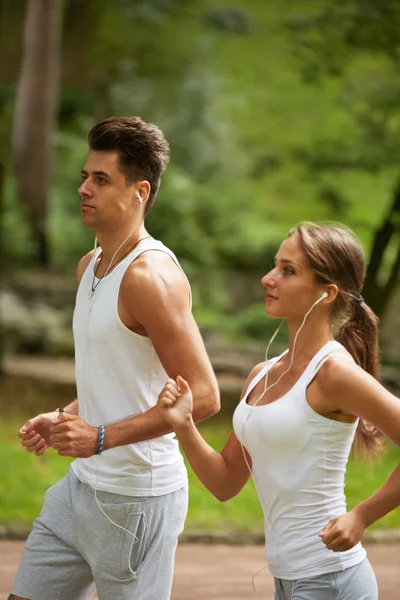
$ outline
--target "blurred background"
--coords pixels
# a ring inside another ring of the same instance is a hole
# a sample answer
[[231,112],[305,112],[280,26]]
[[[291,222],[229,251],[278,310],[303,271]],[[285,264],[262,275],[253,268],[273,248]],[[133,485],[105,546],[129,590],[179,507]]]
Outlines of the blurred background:
[[[194,297],[194,311],[221,386],[223,408],[220,415],[202,426],[203,435],[219,450],[229,433],[231,416],[247,373],[261,359],[277,322],[266,319],[260,278],[268,271],[279,243],[299,220],[335,220],[350,226],[361,240],[368,267],[363,296],[380,317],[384,385],[400,396],[400,4],[392,0],[315,0],[52,0],[0,0],[0,108],[1,326],[0,523],[7,535],[24,535],[41,506],[44,490],[66,472],[69,462],[50,450],[39,460],[20,449],[15,431],[31,416],[70,402],[75,396],[71,320],[76,289],[75,272],[77,260],[91,248],[94,236],[81,226],[77,188],[87,151],[86,134],[95,122],[112,115],[138,115],[161,126],[171,146],[171,162],[163,178],[159,196],[147,222],[149,232],[174,250],[191,280]],[[220,505],[191,476],[191,500],[186,534],[262,534],[262,515],[252,483],[233,501]],[[351,460],[346,487],[350,507],[380,486],[400,459],[400,451],[389,444],[383,457],[371,465]],[[381,528],[400,527],[399,510],[376,524]],[[279,352],[285,344],[284,334],[278,338],[271,354]]]

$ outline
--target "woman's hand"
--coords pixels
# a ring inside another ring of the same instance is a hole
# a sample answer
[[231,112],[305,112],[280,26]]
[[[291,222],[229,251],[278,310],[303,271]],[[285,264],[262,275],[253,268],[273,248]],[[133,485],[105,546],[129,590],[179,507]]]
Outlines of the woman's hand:
[[335,552],[343,552],[349,550],[355,546],[361,539],[365,530],[365,525],[361,517],[356,510],[353,509],[347,513],[331,519],[319,534],[323,542],[327,548]]
[[160,412],[168,423],[174,428],[174,430],[191,422],[193,409],[193,399],[191,390],[188,384],[182,377],[178,376],[176,382],[172,379],[168,380],[160,394],[159,394],[157,406]]

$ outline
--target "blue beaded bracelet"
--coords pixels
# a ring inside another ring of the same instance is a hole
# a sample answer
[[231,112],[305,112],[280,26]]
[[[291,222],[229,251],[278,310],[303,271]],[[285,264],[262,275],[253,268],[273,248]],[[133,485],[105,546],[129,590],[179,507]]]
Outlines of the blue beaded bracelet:
[[99,428],[99,434],[97,448],[95,453],[96,455],[100,455],[102,453],[104,445],[105,433],[105,427],[104,425],[100,425]]

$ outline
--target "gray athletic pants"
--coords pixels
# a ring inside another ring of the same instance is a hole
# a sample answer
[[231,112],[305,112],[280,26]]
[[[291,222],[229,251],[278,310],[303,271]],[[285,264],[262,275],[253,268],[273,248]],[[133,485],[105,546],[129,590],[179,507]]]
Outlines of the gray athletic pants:
[[375,575],[371,566],[368,560],[366,558],[359,564],[339,572],[331,573],[309,578],[292,581],[275,578],[275,600],[378,600],[378,590]]
[[100,510],[95,500],[94,490],[89,486],[80,482],[70,467],[67,475],[47,491],[40,516],[36,519],[31,533],[27,541],[25,550],[13,588],[12,593],[30,600],[89,600],[96,589],[100,600],[170,600],[175,554],[179,534],[183,531],[188,502],[187,486],[175,492],[161,496],[147,498],[133,497],[98,491],[97,496],[100,505],[110,519],[133,534],[128,533],[110,522]]

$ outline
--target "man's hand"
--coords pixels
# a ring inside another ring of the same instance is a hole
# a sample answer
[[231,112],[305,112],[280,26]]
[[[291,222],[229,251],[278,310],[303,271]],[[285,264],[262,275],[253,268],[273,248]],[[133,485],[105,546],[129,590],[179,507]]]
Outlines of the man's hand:
[[51,426],[58,421],[58,412],[50,412],[41,414],[27,421],[19,431],[18,436],[22,439],[22,444],[28,452],[34,452],[38,456],[42,456],[50,445],[50,435],[49,431]]
[[335,552],[343,552],[351,549],[360,541],[365,530],[365,525],[357,511],[353,509],[352,511],[334,518],[328,522],[319,534],[323,542],[327,548]]
[[77,458],[87,458],[94,455],[97,447],[98,439],[98,428],[90,425],[78,416],[64,412],[58,413],[58,421],[50,427],[50,443],[53,448],[57,450],[59,455]]

